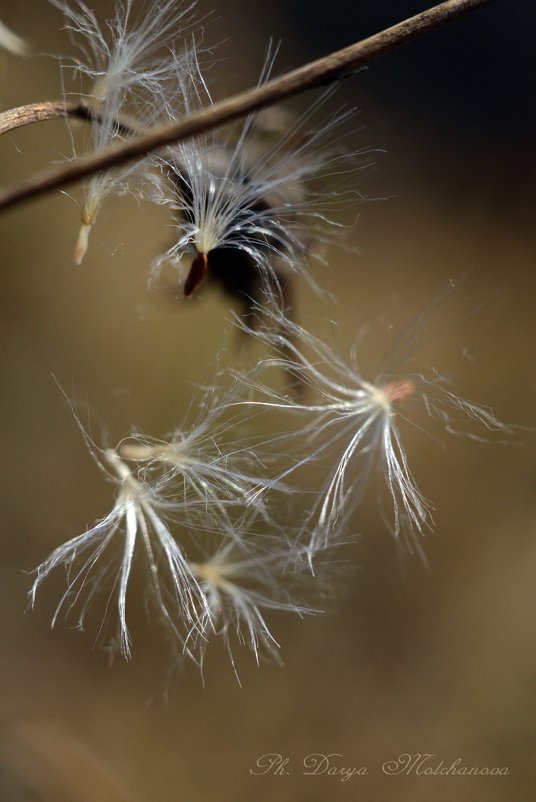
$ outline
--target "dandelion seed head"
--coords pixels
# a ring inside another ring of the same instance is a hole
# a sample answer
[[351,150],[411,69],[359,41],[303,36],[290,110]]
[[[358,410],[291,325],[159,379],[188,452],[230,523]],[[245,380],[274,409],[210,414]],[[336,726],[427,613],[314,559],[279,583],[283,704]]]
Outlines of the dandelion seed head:
[[148,579],[147,590],[158,616],[172,639],[182,650],[184,645],[181,629],[195,627],[201,610],[208,611],[205,597],[189,566],[183,549],[173,536],[169,517],[169,504],[156,487],[137,477],[115,449],[106,449],[102,453],[103,464],[110,469],[110,477],[117,487],[117,494],[112,510],[90,529],[58,547],[36,570],[36,578],[28,595],[33,606],[40,585],[57,566],[64,565],[67,570],[67,587],[57,606],[53,619],[53,626],[61,614],[70,617],[78,609],[77,626],[82,629],[88,609],[98,596],[106,597],[104,617],[110,616],[114,605],[117,611],[118,633],[112,638],[125,658],[131,657],[131,638],[127,621],[127,596],[135,556],[141,552],[144,556]]
[[[448,432],[459,434],[463,432],[476,439],[484,439],[469,426],[476,423],[491,431],[508,432],[511,428],[500,422],[490,409],[456,396],[436,371],[416,373],[394,377],[382,373],[373,383],[364,379],[356,364],[346,360],[319,338],[285,317],[281,310],[272,309],[259,329],[249,332],[281,355],[263,361],[252,371],[248,379],[254,395],[249,404],[287,411],[302,418],[295,435],[288,433],[287,442],[296,449],[289,473],[311,463],[324,464],[330,455],[336,453],[335,466],[327,470],[327,478],[305,520],[304,531],[310,533],[309,558],[311,562],[318,550],[337,542],[349,519],[362,502],[374,468],[378,470],[390,511],[382,514],[397,543],[422,554],[420,537],[434,528],[433,505],[421,492],[413,475],[399,427],[400,419],[422,430],[422,422],[407,416],[406,405],[442,422]],[[308,398],[279,393],[263,380],[263,375],[272,364],[300,377],[308,389]]]
[[[300,275],[317,291],[321,292],[309,269],[309,257],[320,256],[313,243],[338,238],[327,233],[343,228],[331,219],[330,211],[354,201],[357,193],[342,189],[342,183],[356,175],[355,154],[347,154],[340,145],[344,124],[352,115],[348,110],[335,113],[313,128],[313,119],[333,92],[329,91],[284,130],[264,132],[266,115],[254,113],[242,123],[179,143],[173,148],[171,157],[159,157],[158,162],[164,180],[154,194],[154,201],[168,206],[175,216],[176,242],[153,263],[153,280],[157,280],[163,269],[169,265],[182,273],[185,261],[188,266],[184,295],[191,296],[207,275],[218,282],[228,294],[240,296],[248,311],[252,303],[262,303],[263,296],[282,286],[291,276]],[[188,114],[201,110],[212,103],[204,78],[197,67],[198,78],[182,83],[183,105]],[[268,80],[274,57],[269,53],[259,82]],[[332,185],[329,191],[322,188],[322,182],[329,177]],[[171,182],[175,190],[171,197],[166,182]],[[176,114],[170,109],[170,119],[176,119]],[[334,188],[338,178],[341,188]]]

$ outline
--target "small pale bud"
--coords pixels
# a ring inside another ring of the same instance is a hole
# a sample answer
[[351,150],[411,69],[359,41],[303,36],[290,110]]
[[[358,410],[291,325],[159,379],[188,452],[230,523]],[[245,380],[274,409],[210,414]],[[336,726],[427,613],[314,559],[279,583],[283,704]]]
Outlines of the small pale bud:
[[81,265],[87,252],[90,232],[91,232],[92,224],[86,223],[82,223],[79,232],[73,255],[73,262],[77,265]]

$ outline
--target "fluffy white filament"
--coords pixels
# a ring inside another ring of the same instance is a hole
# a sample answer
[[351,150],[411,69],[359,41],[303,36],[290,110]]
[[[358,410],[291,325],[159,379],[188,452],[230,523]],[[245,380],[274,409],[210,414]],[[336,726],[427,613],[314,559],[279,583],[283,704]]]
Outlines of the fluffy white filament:
[[[319,122],[314,122],[331,92],[326,93],[298,118],[292,121],[287,117],[274,124],[275,116],[268,113],[253,113],[241,124],[195,137],[177,145],[158,161],[164,179],[153,199],[171,208],[175,218],[175,243],[154,264],[155,277],[169,264],[184,272],[184,260],[205,258],[204,270],[210,270],[211,261],[227,259],[229,272],[236,270],[232,254],[241,253],[268,288],[278,284],[281,277],[298,274],[319,290],[308,268],[307,257],[315,250],[311,245],[329,240],[328,230],[341,227],[329,216],[333,211],[361,197],[356,190],[354,180],[359,168],[355,153],[348,153],[341,145],[347,121],[352,118],[353,110],[342,110]],[[182,107],[187,115],[211,105],[212,99],[198,64],[192,60],[190,73],[178,73],[177,82]],[[268,79],[275,58],[269,54],[260,79],[261,83]],[[175,193],[170,196],[169,181],[175,186]],[[170,107],[169,116],[175,119],[175,111]],[[318,246],[314,255],[321,256]],[[199,280],[186,293],[193,291]]]
[[[286,437],[288,443],[294,442],[292,471],[309,463],[322,462],[333,450],[337,454],[335,465],[330,471],[307,520],[311,555],[328,544],[337,542],[350,515],[359,507],[374,467],[379,467],[392,512],[386,520],[397,542],[421,553],[420,536],[433,529],[432,504],[421,492],[413,476],[398,426],[398,418],[406,416],[407,407],[418,405],[422,412],[440,420],[449,431],[459,433],[460,414],[467,423],[483,425],[487,430],[510,433],[512,428],[500,422],[489,408],[458,397],[445,386],[446,382],[438,373],[399,375],[380,373],[373,382],[365,380],[356,365],[346,362],[331,348],[318,338],[277,311],[272,311],[269,317],[263,309],[265,321],[261,328],[250,333],[283,355],[265,360],[248,376],[244,377],[258,394],[257,399],[245,402],[250,405],[280,409],[302,419]],[[275,391],[263,379],[264,372],[275,365],[302,381],[312,399]],[[484,439],[469,429],[466,434],[477,439]]]
[[[181,40],[191,25],[195,3],[188,4],[177,0],[166,0],[146,6],[136,16],[132,0],[115,0],[112,16],[101,25],[93,10],[81,1],[49,0],[65,14],[65,27],[81,55],[64,65],[83,81],[85,88],[82,97],[98,114],[91,124],[91,149],[98,152],[116,141],[134,136],[157,120],[161,110],[154,102],[154,98],[162,95],[178,69],[185,69],[188,62],[188,47]],[[93,175],[84,183],[85,197],[81,213],[82,223],[73,256],[74,263],[81,264],[87,251],[90,233],[103,203],[110,195],[140,194],[143,183],[141,172],[150,161],[146,158]]]

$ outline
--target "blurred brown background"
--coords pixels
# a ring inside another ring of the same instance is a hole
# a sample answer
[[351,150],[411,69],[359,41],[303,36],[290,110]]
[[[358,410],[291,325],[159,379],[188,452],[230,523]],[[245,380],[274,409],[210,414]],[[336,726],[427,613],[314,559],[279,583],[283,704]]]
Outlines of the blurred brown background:
[[[131,587],[134,660],[108,665],[105,653],[93,646],[96,629],[80,634],[62,622],[51,632],[49,622],[64,579],[59,575],[45,586],[35,613],[23,615],[30,570],[59,545],[109,510],[110,494],[87,453],[53,375],[68,394],[84,399],[105,419],[114,440],[136,427],[158,436],[179,422],[193,382],[207,379],[207,368],[225,336],[230,344],[222,363],[230,365],[237,354],[226,323],[229,304],[213,292],[198,302],[175,305],[149,294],[144,286],[148,263],[168,242],[167,215],[129,200],[109,202],[99,217],[85,264],[77,270],[69,262],[78,222],[77,206],[59,193],[8,213],[0,219],[3,287],[0,321],[3,337],[1,415],[3,523],[2,598],[2,800],[24,802],[173,802],[177,800],[410,800],[414,802],[523,802],[534,799],[536,644],[534,632],[536,559],[534,435],[522,432],[517,445],[485,445],[444,436],[445,447],[405,430],[411,465],[424,493],[436,503],[437,532],[425,543],[431,570],[410,559],[402,572],[392,541],[380,526],[373,497],[354,525],[364,536],[350,554],[359,567],[328,614],[301,621],[272,620],[286,666],[256,665],[251,655],[237,648],[242,688],[237,685],[225,653],[209,648],[205,688],[193,666],[166,683],[167,656],[158,629],[148,627]],[[361,257],[332,252],[329,271],[317,276],[343,303],[327,306],[298,287],[298,316],[308,323],[317,316],[336,318],[344,342],[364,323],[381,334],[366,341],[371,376],[391,326],[402,325],[439,293],[449,278],[469,270],[463,292],[478,313],[442,326],[422,359],[454,378],[460,395],[489,404],[502,420],[534,426],[535,164],[533,8],[516,0],[494,5],[381,59],[343,85],[337,99],[361,108],[352,144],[382,149],[359,188],[368,196],[389,199],[362,205],[352,241],[361,248]],[[281,40],[280,70],[358,39],[426,7],[426,3],[330,1],[329,7],[304,0],[251,4],[221,0],[206,39],[222,43],[218,95],[254,82],[269,34]],[[51,122],[6,136],[0,146],[3,184],[70,153],[63,123]],[[0,54],[0,101],[4,108],[60,95],[57,63],[42,55],[24,61]],[[42,52],[70,52],[55,9],[44,2],[25,0],[1,13],[3,20]],[[467,766],[509,766],[508,777],[386,776],[380,766],[403,753],[432,753],[449,764],[459,756]],[[369,766],[369,775],[342,783],[334,777],[302,777],[301,760],[310,753],[340,753],[339,765]],[[290,776],[251,776],[257,757],[271,751],[290,757]]]

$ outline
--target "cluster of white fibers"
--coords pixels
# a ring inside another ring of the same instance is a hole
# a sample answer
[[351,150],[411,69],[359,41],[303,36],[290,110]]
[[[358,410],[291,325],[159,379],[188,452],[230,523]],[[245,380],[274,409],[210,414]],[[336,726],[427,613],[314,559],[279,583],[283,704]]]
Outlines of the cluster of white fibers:
[[[65,93],[80,98],[93,111],[88,148],[97,153],[113,143],[134,137],[158,121],[161,110],[153,104],[154,98],[162,95],[173,80],[177,70],[186,70],[190,51],[194,46],[188,35],[193,25],[195,2],[189,3],[178,0],[163,0],[145,7],[135,14],[132,0],[115,0],[112,17],[101,23],[92,9],[80,0],[48,0],[64,14],[66,29],[79,55],[65,60],[62,67],[82,82],[82,91]],[[84,182],[84,201],[81,214],[82,222],[73,257],[75,263],[80,264],[87,251],[89,235],[104,201],[111,195],[141,194],[145,178],[143,171],[150,162],[147,157],[93,175]]]
[[262,609],[290,610],[303,615],[307,606],[295,603],[284,589],[284,570],[295,561],[295,550],[285,531],[272,520],[265,498],[270,493],[287,493],[289,489],[275,478],[267,479],[268,466],[261,462],[253,444],[233,434],[252,423],[244,408],[231,414],[227,412],[236,401],[236,388],[214,403],[214,389],[205,392],[198,406],[197,418],[159,441],[136,434],[121,441],[115,448],[98,448],[89,437],[75,412],[75,418],[93,458],[105,476],[117,489],[112,511],[85,532],[62,544],[38,567],[30,595],[32,606],[42,583],[57,566],[65,567],[68,585],[54,613],[53,626],[59,615],[76,616],[77,627],[82,628],[89,606],[99,595],[106,597],[101,631],[111,610],[115,609],[119,628],[111,642],[127,659],[131,653],[131,640],[127,623],[127,591],[135,558],[144,559],[150,607],[165,626],[179,652],[200,662],[210,636],[221,635],[231,654],[231,631],[236,630],[238,642],[246,642],[258,658],[259,642],[273,649],[276,643],[263,617]]
[[[356,152],[350,152],[342,144],[349,131],[345,124],[354,117],[355,109],[344,109],[322,118],[320,112],[333,92],[329,89],[296,119],[270,111],[250,114],[244,121],[187,139],[156,159],[163,177],[153,199],[168,207],[174,215],[175,241],[153,264],[153,279],[157,280],[162,270],[170,266],[177,270],[186,296],[192,295],[206,276],[217,281],[230,295],[241,295],[246,309],[276,287],[284,286],[289,277],[299,275],[320,292],[308,266],[309,256],[323,261],[323,249],[327,243],[340,242],[341,224],[333,219],[334,212],[364,199],[355,186],[356,174],[366,166]],[[178,73],[177,80],[182,106],[188,115],[211,107],[212,98],[198,63],[192,61],[190,74]],[[259,82],[267,82],[276,56],[269,52]],[[169,106],[169,119],[177,119],[175,108]]]
[[[423,413],[442,422],[447,431],[484,441],[481,430],[511,435],[514,428],[500,422],[489,407],[461,398],[448,389],[448,380],[434,370],[403,372],[408,353],[399,345],[396,356],[405,358],[401,362],[388,353],[378,374],[369,380],[362,376],[354,353],[351,359],[344,360],[334,349],[301,326],[287,318],[275,304],[271,304],[269,314],[264,307],[259,313],[263,320],[248,333],[279,354],[262,360],[254,370],[241,378],[254,390],[255,397],[245,402],[248,406],[283,410],[296,419],[284,436],[293,460],[287,471],[287,476],[307,464],[329,462],[335,450],[336,459],[306,518],[302,534],[312,564],[316,553],[344,538],[348,519],[359,508],[375,467],[379,471],[391,513],[384,518],[398,545],[423,555],[420,536],[433,529],[432,504],[421,492],[412,473],[398,426],[399,419],[404,419],[421,429]],[[264,377],[275,366],[301,382],[301,393],[294,394],[275,389]],[[409,416],[412,407],[422,413],[417,420]]]
[[[420,428],[426,414],[441,421],[449,432],[457,432],[462,418],[468,435],[481,440],[478,428],[510,434],[489,408],[457,397],[437,371],[404,370],[414,339],[411,328],[387,356],[376,376],[365,379],[357,365],[293,320],[288,286],[296,275],[319,291],[309,267],[310,256],[324,259],[323,247],[337,241],[338,212],[362,197],[354,184],[363,164],[343,144],[352,110],[342,110],[317,121],[332,91],[325,93],[295,120],[265,112],[251,114],[245,121],[197,136],[125,166],[111,169],[88,179],[75,260],[81,262],[97,212],[108,195],[136,192],[141,180],[145,198],[171,209],[174,242],[153,264],[153,279],[168,265],[178,271],[185,296],[192,295],[207,275],[243,305],[237,324],[271,353],[252,368],[235,371],[233,388],[220,394],[215,385],[203,392],[194,417],[172,433],[156,439],[135,431],[112,448],[95,446],[76,417],[91,454],[117,494],[111,512],[82,534],[55,549],[39,567],[30,595],[32,604],[43,581],[59,565],[67,570],[67,586],[53,616],[74,614],[81,628],[91,602],[104,596],[103,625],[114,610],[118,626],[112,642],[127,659],[131,653],[127,600],[135,560],[145,562],[150,607],[164,624],[177,652],[203,666],[208,642],[221,639],[236,671],[233,647],[246,644],[256,657],[275,654],[278,644],[266,617],[275,612],[316,613],[307,598],[318,590],[333,551],[348,540],[367,490],[378,474],[383,502],[379,516],[400,546],[423,555],[422,536],[433,528],[432,505],[416,484],[398,426],[402,418]],[[68,29],[81,54],[69,67],[88,84],[82,96],[91,108],[91,146],[96,152],[153,124],[162,124],[210,107],[213,101],[199,63],[199,50],[192,32],[194,5],[168,0],[157,0],[134,15],[131,0],[115,0],[113,17],[102,26],[82,0],[50,0],[65,16]],[[318,466],[321,483],[308,494],[289,485],[306,465]],[[261,428],[274,409],[285,421],[277,434]],[[275,58],[269,51],[259,83],[267,82]],[[273,367],[289,379],[281,390],[272,385]],[[305,520],[293,529],[298,504]]]

